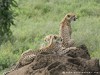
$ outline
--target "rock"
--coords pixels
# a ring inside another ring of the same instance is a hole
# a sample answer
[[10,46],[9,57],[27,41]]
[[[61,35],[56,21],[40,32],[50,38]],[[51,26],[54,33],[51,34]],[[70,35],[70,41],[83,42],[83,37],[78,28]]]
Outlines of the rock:
[[65,50],[60,56],[59,52],[61,51],[58,51],[58,54],[56,54],[45,52],[38,54],[34,59],[34,61],[29,64],[26,65],[22,67],[17,70],[12,71],[6,75],[100,75],[100,71],[99,60],[97,59],[91,59],[87,49],[86,46],[82,45],[78,47],[75,50],[71,49],[68,51]]

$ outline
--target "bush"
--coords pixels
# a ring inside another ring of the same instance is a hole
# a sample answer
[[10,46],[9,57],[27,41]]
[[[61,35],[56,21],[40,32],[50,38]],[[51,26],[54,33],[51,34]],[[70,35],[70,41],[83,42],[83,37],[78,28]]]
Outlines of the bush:
[[13,22],[14,17],[13,12],[11,8],[13,7],[11,6],[16,7],[16,3],[15,0],[0,0],[0,43],[1,45],[2,41],[6,41],[11,38],[12,34],[11,30],[10,29],[11,25],[14,25],[14,20]]

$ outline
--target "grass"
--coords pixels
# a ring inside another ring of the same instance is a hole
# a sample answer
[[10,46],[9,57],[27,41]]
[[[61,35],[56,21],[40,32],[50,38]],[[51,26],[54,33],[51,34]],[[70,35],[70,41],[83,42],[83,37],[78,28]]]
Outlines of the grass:
[[[16,15],[14,22],[15,21],[16,26],[12,26],[11,29],[13,33],[14,39],[13,37],[14,41],[12,45],[9,41],[7,42],[2,44],[0,48],[0,72],[6,68],[10,67],[11,66],[16,63],[22,52],[30,48],[34,50],[38,49],[43,42],[43,39],[46,35],[51,34],[58,34],[59,32],[59,26],[60,22],[65,15],[66,13],[73,12],[77,14],[78,15],[78,19],[77,21],[72,23],[73,32],[72,34],[72,38],[75,39],[76,44],[78,45],[82,44],[86,44],[90,53],[92,58],[100,58],[100,38],[99,31],[100,33],[100,1],[98,0],[77,0],[17,0],[18,4],[19,7],[15,9],[14,8]],[[2,75],[2,73],[0,74]]]

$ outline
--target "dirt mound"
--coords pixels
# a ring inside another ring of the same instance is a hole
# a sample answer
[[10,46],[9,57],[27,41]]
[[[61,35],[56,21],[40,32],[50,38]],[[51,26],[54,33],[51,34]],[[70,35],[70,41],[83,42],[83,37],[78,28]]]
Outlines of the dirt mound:
[[76,48],[78,49],[75,50],[71,49],[67,51],[66,49],[63,51],[58,51],[58,54],[52,54],[48,52],[42,52],[36,56],[33,62],[27,65],[16,70],[12,71],[6,75],[100,75],[99,71],[100,73],[99,60],[97,59],[91,59],[87,49],[85,45],[82,45]]

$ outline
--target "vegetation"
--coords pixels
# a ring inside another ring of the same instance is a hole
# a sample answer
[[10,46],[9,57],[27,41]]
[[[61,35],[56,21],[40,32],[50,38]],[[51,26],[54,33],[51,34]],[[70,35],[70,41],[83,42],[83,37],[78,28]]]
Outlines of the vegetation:
[[12,33],[10,29],[11,25],[14,25],[14,20],[13,22],[14,17],[12,9],[12,7],[16,7],[17,5],[15,0],[1,0],[0,3],[0,44],[1,46],[2,42],[9,40],[12,41],[10,40],[12,36]]
[[72,38],[74,38],[76,43],[76,45],[85,44],[86,44],[88,48],[92,58],[100,58],[100,37],[99,33],[100,31],[100,0],[16,0],[18,3],[18,8],[13,10],[15,11],[17,16],[16,16],[14,21],[16,25],[17,26],[11,26],[11,30],[15,39],[13,44],[10,43],[10,41],[6,41],[8,42],[2,44],[0,48],[0,71],[13,65],[14,64],[15,64],[19,57],[22,52],[30,48],[34,50],[36,50],[43,42],[44,35],[45,36],[49,34],[58,34],[59,30],[59,26],[60,22],[65,15],[65,14],[70,12],[74,12],[78,15],[78,19],[77,21],[72,23],[73,32],[72,34]]

